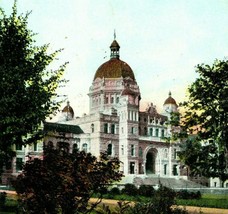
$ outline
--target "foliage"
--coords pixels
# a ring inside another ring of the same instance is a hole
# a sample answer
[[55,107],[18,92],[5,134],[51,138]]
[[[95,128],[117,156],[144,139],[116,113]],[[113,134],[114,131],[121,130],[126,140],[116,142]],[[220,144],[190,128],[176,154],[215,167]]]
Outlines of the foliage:
[[[189,99],[181,105],[183,106],[184,112],[181,118],[182,124],[182,130],[190,136],[187,140],[182,152],[178,155],[190,168],[192,175],[199,174],[206,177],[219,177],[223,183],[228,177],[228,98],[228,60],[215,60],[214,64],[211,66],[203,64],[196,67],[196,72],[200,75],[191,85],[188,90],[189,94]],[[190,137],[194,135],[194,138]]]
[[96,207],[98,203],[100,203],[102,196],[102,192],[100,192],[97,202],[88,206],[88,202],[94,192],[98,192],[112,182],[120,180],[122,175],[118,170],[120,162],[117,158],[109,159],[106,154],[101,154],[100,158],[98,159],[89,153],[76,151],[73,153],[68,153],[63,150],[63,151],[56,150],[49,146],[44,150],[45,154],[43,160],[37,159],[27,161],[23,169],[23,172],[18,177],[15,183],[15,188],[21,199],[20,203],[24,210],[25,210],[29,213],[39,210],[39,213],[57,213],[57,211],[61,211],[61,213],[88,213]]
[[[119,213],[124,214],[152,214],[150,213],[157,214],[162,214],[160,213],[167,214],[185,214],[189,213],[185,210],[177,208],[173,208],[172,206],[175,205],[175,197],[176,193],[171,189],[168,188],[161,185],[160,186],[159,188],[152,197],[148,197],[147,201],[143,202],[138,202],[132,203],[120,201],[117,206],[113,211],[108,207],[110,206],[104,206],[97,211],[97,213],[102,214],[115,214]],[[130,184],[126,186],[130,187]]]
[[153,196],[155,193],[155,191],[152,185],[141,185],[138,190],[139,195],[147,197]]
[[200,191],[194,192],[190,192],[186,190],[180,190],[182,191],[178,191],[177,194],[177,198],[182,199],[200,199],[201,197],[201,193]]
[[108,192],[112,195],[119,195],[120,193],[120,189],[118,187],[114,187]]
[[6,199],[7,195],[6,192],[0,192],[0,207],[1,209],[4,205],[5,207]]
[[8,18],[0,7],[0,82],[1,80],[0,89],[1,93],[0,100],[0,148],[1,152],[0,157],[0,170],[3,165],[7,165],[8,161],[16,154],[11,149],[13,145],[17,144],[22,145],[32,143],[41,138],[41,123],[49,116],[56,113],[60,104],[60,100],[54,99],[58,97],[56,93],[56,89],[64,84],[66,81],[62,79],[63,72],[67,63],[60,66],[55,70],[50,69],[50,63],[56,60],[56,55],[62,50],[58,50],[52,53],[48,53],[48,45],[44,45],[40,47],[34,45],[35,41],[34,38],[35,34],[30,30],[28,28],[28,20],[29,12],[25,15],[17,15],[16,1],[15,1],[12,13]]
[[130,196],[133,196],[138,194],[138,190],[136,186],[133,184],[127,183],[129,184],[125,184],[124,187],[121,191],[122,194],[126,194]]

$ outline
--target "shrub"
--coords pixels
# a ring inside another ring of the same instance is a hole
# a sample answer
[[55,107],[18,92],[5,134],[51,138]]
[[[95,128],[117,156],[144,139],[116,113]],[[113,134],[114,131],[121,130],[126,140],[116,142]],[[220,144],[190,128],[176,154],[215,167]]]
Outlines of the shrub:
[[155,194],[155,190],[154,190],[153,186],[149,185],[141,185],[138,190],[139,195],[147,197],[150,197],[154,195]]
[[125,185],[121,192],[122,194],[126,194],[130,196],[134,196],[138,194],[138,190],[136,186],[133,184],[125,184]]
[[108,192],[112,195],[119,195],[120,193],[120,189],[118,187],[114,187]]
[[186,190],[182,190],[178,192],[177,193],[177,198],[182,199],[199,199],[201,198],[201,194],[200,191],[195,192],[197,193],[193,192],[190,192]]
[[7,196],[6,192],[1,192],[0,195],[0,208],[4,207],[6,202],[6,196]]

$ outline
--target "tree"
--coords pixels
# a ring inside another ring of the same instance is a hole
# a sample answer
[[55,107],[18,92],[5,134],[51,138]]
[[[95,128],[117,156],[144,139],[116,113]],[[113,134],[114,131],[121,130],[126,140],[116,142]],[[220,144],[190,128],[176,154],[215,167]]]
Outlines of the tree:
[[188,90],[189,94],[189,100],[181,105],[186,109],[181,118],[182,124],[182,129],[191,136],[187,139],[182,152],[179,155],[190,168],[192,174],[200,174],[206,177],[219,177],[222,183],[228,178],[228,60],[215,60],[213,65],[211,66],[203,64],[196,67],[196,72],[200,75],[191,85]]
[[35,41],[34,38],[35,34],[30,30],[28,28],[28,18],[29,14],[17,16],[17,14],[16,1],[13,7],[13,12],[8,18],[0,7],[0,82],[1,80],[0,89],[0,152],[0,170],[14,154],[11,149],[13,145],[17,144],[22,145],[32,143],[41,138],[41,122],[45,120],[50,114],[55,114],[58,109],[60,104],[60,100],[54,99],[58,97],[56,93],[56,89],[67,81],[61,79],[67,62],[60,66],[55,70],[51,70],[49,66],[52,61],[56,59],[56,55],[62,50],[58,50],[52,53],[48,54],[48,45],[44,45],[40,47],[34,45]]
[[[103,188],[107,188],[107,185],[113,182],[121,179],[122,175],[119,171],[120,161],[116,158],[108,159],[107,155],[101,154],[99,159],[89,153],[74,151],[73,153],[69,153],[63,150],[57,150],[50,146],[46,146],[45,151],[44,160],[36,159],[27,161],[21,174],[17,178],[15,184],[15,188],[19,196],[21,202],[21,206],[26,213],[61,213],[65,214],[72,213],[90,213],[100,202],[102,198],[102,192]],[[88,205],[89,199],[93,196],[94,192],[98,198],[97,202],[93,204]]]

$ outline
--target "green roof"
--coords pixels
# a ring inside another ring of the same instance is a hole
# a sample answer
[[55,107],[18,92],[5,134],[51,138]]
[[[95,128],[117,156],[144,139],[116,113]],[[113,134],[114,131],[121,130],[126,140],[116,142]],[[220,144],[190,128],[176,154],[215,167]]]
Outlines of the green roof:
[[72,125],[64,124],[55,123],[45,122],[44,125],[44,131],[52,131],[66,133],[70,133],[79,134],[84,133],[80,127],[76,125]]

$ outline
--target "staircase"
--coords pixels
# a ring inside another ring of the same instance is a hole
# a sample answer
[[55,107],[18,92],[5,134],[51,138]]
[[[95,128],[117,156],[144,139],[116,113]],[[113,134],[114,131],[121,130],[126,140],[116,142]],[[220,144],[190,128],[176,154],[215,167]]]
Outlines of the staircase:
[[135,186],[146,185],[159,186],[159,184],[163,184],[161,185],[171,188],[183,189],[190,188],[202,188],[206,187],[202,185],[194,182],[192,181],[187,180],[180,178],[168,178],[162,177],[148,176],[146,177],[135,177],[133,180],[133,184],[137,185]]

